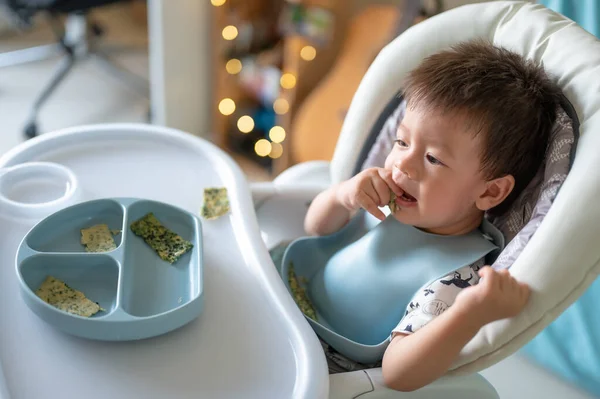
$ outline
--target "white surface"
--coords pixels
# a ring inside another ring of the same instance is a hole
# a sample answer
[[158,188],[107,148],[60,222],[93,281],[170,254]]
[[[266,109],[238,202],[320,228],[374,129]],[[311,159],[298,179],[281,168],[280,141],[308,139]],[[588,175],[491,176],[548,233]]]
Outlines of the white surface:
[[272,182],[256,183],[252,184],[251,189],[262,238],[266,245],[270,249],[283,242],[289,241],[305,235],[303,224],[308,207],[316,195],[330,186],[329,173],[329,163],[321,161],[309,161],[291,167],[283,172]]
[[334,374],[330,376],[330,392],[329,399],[343,399],[356,398],[359,396],[374,390],[373,384],[368,375],[364,370],[344,373]]
[[594,396],[581,390],[529,361],[522,354],[515,354],[487,369],[482,371],[481,375],[487,379],[496,389],[501,399],[526,398],[536,399],[540,398],[547,399],[593,399]]
[[71,170],[59,164],[48,162],[29,162],[10,167],[0,169],[0,217],[31,219],[42,218],[73,203],[77,197],[79,187],[77,179]]
[[465,6],[444,13],[413,26],[382,50],[364,77],[355,95],[347,114],[331,165],[332,179],[334,183],[349,177],[369,130],[391,97],[399,90],[403,77],[426,56],[458,42],[475,38],[490,38],[496,45],[501,45],[543,64],[574,106],[581,123],[581,135],[573,168],[544,221],[511,269],[511,273],[519,280],[529,284],[533,291],[526,309],[517,317],[492,323],[484,327],[464,349],[453,367],[456,373],[472,373],[488,367],[513,353],[537,334],[578,298],[600,273],[600,247],[596,244],[600,233],[600,183],[600,159],[597,154],[600,143],[600,83],[598,77],[600,61],[600,41],[571,21],[539,5],[514,1],[499,1]]
[[203,223],[205,251],[205,310],[199,319],[170,334],[138,342],[108,343],[78,339],[54,330],[28,310],[19,296],[14,264],[15,249],[29,226],[3,222],[0,226],[0,305],[0,358],[12,399],[44,397],[50,391],[60,391],[62,397],[109,398],[319,398],[326,397],[328,387],[326,365],[318,340],[286,291],[260,238],[247,184],[238,167],[223,153],[212,145],[188,135],[167,129],[140,125],[100,125],[96,127],[72,129],[43,136],[18,147],[0,159],[0,168],[27,161],[54,161],[70,167],[78,177],[85,199],[115,196],[143,197],[173,204],[191,212],[197,212],[202,202],[202,189],[207,186],[225,186],[229,189],[232,211],[230,216]]
[[305,235],[303,224],[305,216],[311,201],[321,190],[309,188],[301,188],[283,187],[280,191],[276,189],[274,193],[257,207],[256,212],[261,232],[261,236],[266,246],[270,249],[283,242],[288,242]]
[[381,368],[365,370],[374,386],[374,391],[364,396],[364,399],[499,399],[498,395],[488,381],[479,374],[475,374],[460,376],[444,376],[432,383],[416,391],[399,393],[386,388],[383,379]]
[[330,163],[326,161],[309,161],[294,165],[287,169],[277,176],[274,180],[275,185],[305,183],[313,185],[319,185],[325,188],[331,185]]
[[364,370],[330,375],[330,399],[352,399],[356,398],[367,399],[482,399],[499,399],[498,395],[487,381],[479,373],[466,376],[448,377],[443,377],[423,388],[412,392],[399,392],[388,389],[384,384],[381,369]]
[[211,4],[207,1],[187,0],[150,0],[148,4],[148,19],[150,74],[153,123],[183,130],[198,135],[206,135],[211,129],[211,111],[215,100],[212,94],[212,83],[210,49]]

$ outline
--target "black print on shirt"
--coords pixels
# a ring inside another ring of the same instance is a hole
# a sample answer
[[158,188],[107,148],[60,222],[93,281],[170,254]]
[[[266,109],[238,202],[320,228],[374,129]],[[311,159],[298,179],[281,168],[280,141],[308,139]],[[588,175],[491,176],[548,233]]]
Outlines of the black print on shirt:
[[473,274],[470,274],[469,278],[467,279],[462,279],[462,277],[460,273],[455,271],[454,274],[453,278],[449,280],[440,280],[439,282],[443,284],[448,286],[453,285],[459,288],[463,289],[471,286],[472,285],[468,283],[473,279]]

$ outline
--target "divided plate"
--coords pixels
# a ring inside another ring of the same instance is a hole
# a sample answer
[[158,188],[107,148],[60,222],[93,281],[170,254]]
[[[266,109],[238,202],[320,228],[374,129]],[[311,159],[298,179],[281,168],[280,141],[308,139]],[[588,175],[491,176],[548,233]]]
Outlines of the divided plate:
[[[18,248],[16,265],[22,296],[33,312],[46,322],[67,333],[86,338],[111,341],[135,340],[160,335],[183,326],[199,316],[203,307],[203,270],[201,222],[198,217],[173,206],[154,201],[127,198],[97,200],[75,205],[57,212],[41,221],[25,237]],[[162,260],[153,249],[131,231],[130,224],[151,212],[166,227],[195,246],[173,264]],[[83,292],[88,299],[99,304],[103,310],[88,318],[64,312],[40,299],[35,292],[48,275],[61,280],[74,289]],[[122,230],[114,238],[117,249],[102,253],[88,253],[82,244],[80,230],[96,224],[107,224],[110,230]]]

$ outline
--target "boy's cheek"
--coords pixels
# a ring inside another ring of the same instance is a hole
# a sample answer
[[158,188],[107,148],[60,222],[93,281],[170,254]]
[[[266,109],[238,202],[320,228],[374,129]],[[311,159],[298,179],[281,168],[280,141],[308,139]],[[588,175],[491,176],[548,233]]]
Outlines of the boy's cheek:
[[435,201],[450,204],[464,203],[469,198],[468,194],[468,190],[457,182],[452,180],[441,179],[434,184],[429,185],[425,191],[428,198],[437,200]]
[[426,193],[421,204],[420,208],[428,213],[440,215],[444,215],[448,213],[453,213],[457,212],[460,205],[464,203],[461,199],[457,197],[456,193],[440,190],[441,191],[435,190],[435,191]]

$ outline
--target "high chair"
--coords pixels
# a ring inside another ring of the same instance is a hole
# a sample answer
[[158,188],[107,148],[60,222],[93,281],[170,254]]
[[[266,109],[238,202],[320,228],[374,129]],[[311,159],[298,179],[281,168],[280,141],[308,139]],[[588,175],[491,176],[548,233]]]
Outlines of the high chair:
[[[571,136],[556,141],[557,149],[565,144],[573,148],[562,157],[569,159],[562,179],[546,175],[538,188],[543,194],[550,184],[555,185],[550,197],[540,194],[533,213],[536,218],[522,220],[523,230],[506,240],[511,242],[499,258],[514,277],[530,286],[533,292],[524,311],[515,318],[494,322],[484,326],[462,351],[446,376],[415,392],[402,394],[384,387],[380,369],[375,369],[330,375],[329,398],[497,398],[497,392],[478,372],[498,362],[517,351],[551,323],[589,287],[600,271],[600,248],[596,242],[600,234],[600,208],[596,199],[600,196],[600,160],[595,151],[600,145],[600,41],[570,20],[539,5],[518,1],[497,1],[464,6],[442,13],[409,29],[384,48],[366,73],[355,95],[345,120],[332,160],[307,162],[288,168],[271,183],[253,185],[253,197],[263,240],[269,250],[303,235],[303,219],[310,202],[318,192],[359,172],[374,141],[399,104],[402,78],[425,57],[459,42],[477,38],[489,39],[496,45],[505,47],[541,64],[562,90],[565,97],[562,106],[572,130]],[[545,171],[553,158],[550,153]]]

